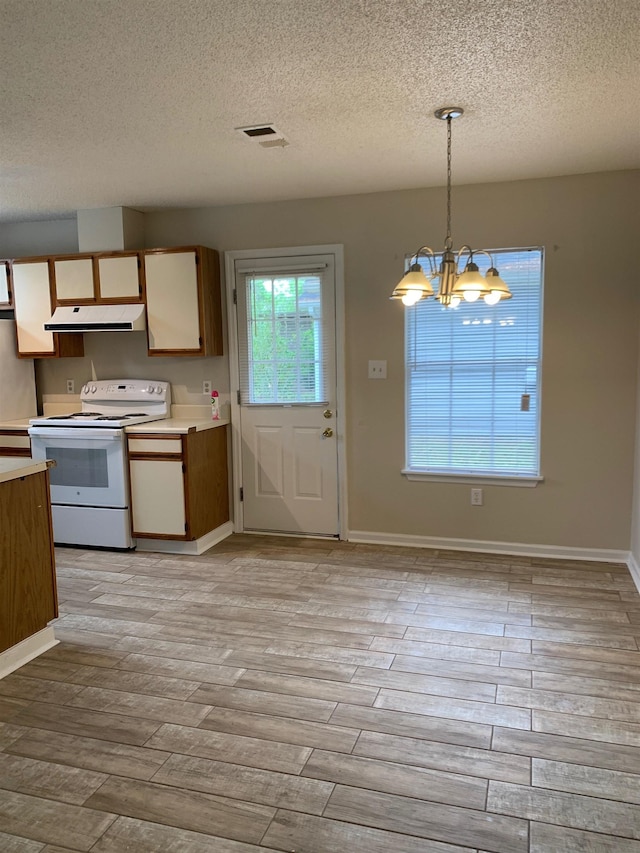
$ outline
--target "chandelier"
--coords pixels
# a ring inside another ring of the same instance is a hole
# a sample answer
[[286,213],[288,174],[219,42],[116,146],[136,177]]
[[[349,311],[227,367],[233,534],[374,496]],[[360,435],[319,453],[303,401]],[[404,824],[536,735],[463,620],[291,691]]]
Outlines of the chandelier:
[[[447,121],[447,232],[439,270],[436,263],[436,253],[428,246],[422,246],[413,256],[409,269],[395,288],[390,299],[399,300],[407,307],[435,294],[431,282],[439,279],[437,299],[444,307],[457,307],[462,300],[474,302],[482,297],[487,305],[495,305],[502,300],[511,298],[511,292],[498,273],[491,253],[485,250],[475,250],[464,244],[458,252],[454,253],[451,232],[451,121],[464,113],[461,107],[444,107],[434,111],[435,118]],[[485,276],[481,274],[473,256],[478,254],[488,255],[491,265]],[[419,257],[427,257],[429,266],[429,277],[424,273]],[[465,269],[459,273],[460,261],[466,255]]]

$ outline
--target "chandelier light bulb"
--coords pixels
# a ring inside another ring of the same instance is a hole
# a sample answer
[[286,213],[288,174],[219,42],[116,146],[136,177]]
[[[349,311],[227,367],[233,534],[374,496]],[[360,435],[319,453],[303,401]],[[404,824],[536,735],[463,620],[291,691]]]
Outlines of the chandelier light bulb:
[[492,306],[497,304],[501,300],[501,295],[499,291],[493,290],[490,293],[485,295],[484,298],[485,303]]
[[401,298],[402,303],[406,306],[410,306],[415,304],[422,298],[422,294],[421,290],[415,289],[411,289],[406,292]]
[[480,291],[476,290],[465,290],[463,296],[464,300],[467,302],[474,302],[478,300],[480,296]]

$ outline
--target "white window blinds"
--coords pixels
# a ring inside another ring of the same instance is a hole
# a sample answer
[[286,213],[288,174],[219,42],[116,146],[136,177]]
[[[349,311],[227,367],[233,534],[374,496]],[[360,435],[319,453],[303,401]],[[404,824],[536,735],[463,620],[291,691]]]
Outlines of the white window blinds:
[[[444,309],[434,300],[424,300],[406,310],[406,441],[407,471],[434,474],[521,477],[539,477],[539,424],[542,299],[542,249],[493,251],[501,277],[509,284],[513,298],[492,306],[462,302],[457,309]],[[484,274],[489,264],[481,262],[485,256],[475,255],[474,259]]]
[[244,405],[287,405],[323,403],[328,400],[328,372],[332,363],[334,343],[328,318],[323,285],[326,274],[326,264],[308,269],[304,267],[248,273],[243,276],[244,286],[238,296],[238,308],[245,321],[240,324],[240,368],[241,400]]

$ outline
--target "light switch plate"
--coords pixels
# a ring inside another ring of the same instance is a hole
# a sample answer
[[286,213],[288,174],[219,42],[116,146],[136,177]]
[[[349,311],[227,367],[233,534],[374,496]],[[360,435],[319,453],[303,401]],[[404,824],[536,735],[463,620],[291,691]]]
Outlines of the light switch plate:
[[387,360],[369,360],[368,365],[368,379],[387,379]]

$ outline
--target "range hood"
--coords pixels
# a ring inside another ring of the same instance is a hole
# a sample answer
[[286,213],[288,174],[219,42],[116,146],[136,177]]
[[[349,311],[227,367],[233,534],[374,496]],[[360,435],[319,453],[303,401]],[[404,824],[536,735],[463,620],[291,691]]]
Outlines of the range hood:
[[144,304],[106,304],[96,305],[62,306],[56,308],[50,321],[44,324],[44,330],[54,332],[122,331],[133,331],[146,329]]

